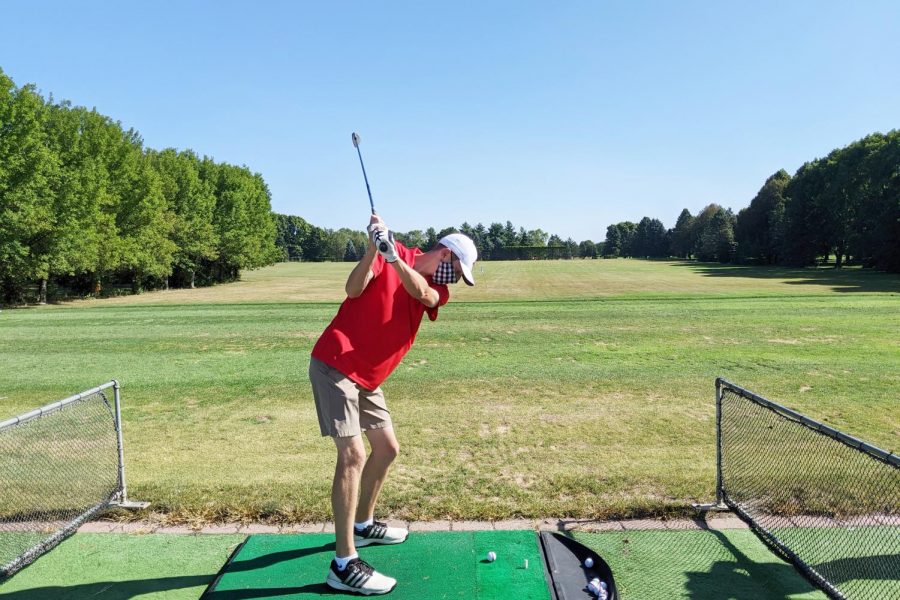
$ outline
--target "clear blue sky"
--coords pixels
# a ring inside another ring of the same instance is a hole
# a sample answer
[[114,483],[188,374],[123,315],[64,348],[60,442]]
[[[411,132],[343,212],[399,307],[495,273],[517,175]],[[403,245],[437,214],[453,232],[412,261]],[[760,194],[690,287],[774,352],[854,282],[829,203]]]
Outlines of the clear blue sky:
[[783,167],[792,175],[801,164],[868,134],[900,127],[900,1],[618,2],[279,2],[263,1],[43,2],[4,0],[0,6],[0,66],[17,84],[34,83],[43,94],[93,108],[139,131],[150,148],[185,148],[260,172],[271,187],[273,210],[302,216],[317,226],[364,228],[369,204],[350,133],[358,130],[378,212],[397,230],[504,221],[577,239],[603,240],[607,224],[651,215],[671,227],[683,207],[695,213],[711,201],[738,209],[747,205],[769,175]]

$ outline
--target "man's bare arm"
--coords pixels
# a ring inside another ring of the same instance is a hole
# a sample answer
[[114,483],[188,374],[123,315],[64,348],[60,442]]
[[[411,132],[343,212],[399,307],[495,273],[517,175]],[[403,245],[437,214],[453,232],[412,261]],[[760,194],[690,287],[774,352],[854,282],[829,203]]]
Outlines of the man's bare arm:
[[348,297],[353,298],[359,297],[363,292],[373,276],[371,268],[378,253],[374,245],[370,242],[364,255],[351,272],[345,285],[345,290]]
[[371,236],[371,227],[378,225],[384,225],[382,219],[376,214],[372,214],[370,218],[370,230],[369,243],[364,255],[351,272],[345,285],[345,291],[348,297],[353,298],[359,297],[363,292],[373,276],[371,271],[371,267],[378,253]]
[[428,308],[433,308],[437,306],[439,302],[439,296],[437,291],[429,286],[425,278],[420,274],[408,265],[401,258],[390,264],[394,267],[406,291],[414,298],[420,301]]

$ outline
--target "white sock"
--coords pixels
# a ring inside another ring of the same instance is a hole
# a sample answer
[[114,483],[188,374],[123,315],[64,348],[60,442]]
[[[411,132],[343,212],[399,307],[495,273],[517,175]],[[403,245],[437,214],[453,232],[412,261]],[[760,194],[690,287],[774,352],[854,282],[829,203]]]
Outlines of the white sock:
[[354,558],[358,558],[358,554],[355,553],[347,557],[341,557],[335,556],[334,560],[336,564],[341,571],[345,570],[348,563]]
[[374,518],[371,518],[366,521],[362,522],[355,522],[355,529],[360,530],[362,530],[371,525],[374,523]]

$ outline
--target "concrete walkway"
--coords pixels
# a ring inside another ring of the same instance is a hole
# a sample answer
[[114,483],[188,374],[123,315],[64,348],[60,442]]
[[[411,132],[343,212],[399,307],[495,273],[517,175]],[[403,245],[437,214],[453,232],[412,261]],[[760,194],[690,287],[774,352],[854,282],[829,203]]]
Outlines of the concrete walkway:
[[[412,531],[465,531],[498,530],[602,531],[736,529],[746,529],[747,525],[737,517],[728,513],[710,514],[707,518],[662,520],[648,519],[605,521],[561,519],[486,521],[410,521],[388,520],[388,525],[405,527]],[[320,523],[279,525],[230,523],[198,527],[182,526],[166,526],[150,521],[139,521],[124,523],[105,521],[93,521],[81,526],[77,532],[102,533],[128,533],[141,534],[154,533],[177,534],[227,534],[334,533],[333,523]]]

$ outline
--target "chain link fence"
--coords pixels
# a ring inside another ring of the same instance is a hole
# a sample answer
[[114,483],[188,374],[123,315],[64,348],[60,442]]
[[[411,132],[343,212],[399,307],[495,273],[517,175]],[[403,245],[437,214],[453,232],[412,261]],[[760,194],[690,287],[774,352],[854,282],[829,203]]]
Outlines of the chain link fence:
[[900,458],[858,440],[720,379],[717,383],[718,413],[719,500],[743,518],[769,547],[790,562],[831,597],[848,600],[877,600],[900,599]]
[[10,576],[35,560],[116,499],[124,497],[123,476],[120,467],[120,443],[117,406],[107,395],[117,390],[117,383],[112,382],[67,399],[0,423],[0,580]]

